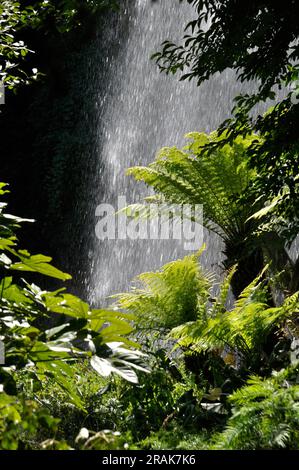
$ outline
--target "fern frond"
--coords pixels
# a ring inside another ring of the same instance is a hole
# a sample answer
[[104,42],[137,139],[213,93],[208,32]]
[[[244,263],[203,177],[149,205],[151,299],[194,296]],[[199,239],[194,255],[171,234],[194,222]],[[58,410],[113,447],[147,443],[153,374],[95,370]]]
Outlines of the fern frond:
[[[294,368],[290,367],[269,378],[263,379],[255,376],[250,378],[245,386],[233,393],[230,400],[234,405],[233,413],[224,432],[218,435],[214,448],[217,449],[276,449],[281,448],[298,449],[299,427],[299,387],[296,381],[298,377],[298,367]],[[295,379],[293,382],[285,380],[295,375]]]
[[230,145],[219,147],[211,153],[206,151],[206,145],[219,139],[215,133],[208,135],[201,133],[189,133],[186,137],[192,140],[183,150],[174,147],[165,147],[159,151],[154,162],[147,167],[132,167],[126,173],[132,175],[138,180],[144,181],[148,185],[154,188],[157,193],[162,195],[166,202],[180,204],[202,204],[204,208],[204,223],[206,227],[214,231],[224,238],[231,238],[238,233],[244,233],[244,225],[252,213],[252,208],[247,205],[241,208],[237,201],[238,197],[245,189],[255,172],[248,168],[246,151],[252,138],[238,138]]
[[159,271],[143,273],[136,278],[136,282],[142,287],[133,289],[128,293],[123,293],[113,297],[117,299],[116,307],[136,314],[138,325],[145,327],[162,327],[168,329],[189,321],[197,319],[201,307],[206,305],[209,298],[212,281],[212,277],[205,274],[199,264],[198,259],[201,254],[201,249],[197,254],[187,256],[182,259],[169,263],[162,267]]
[[237,265],[235,265],[235,266],[231,268],[220,286],[220,290],[218,295],[213,304],[211,310],[211,317],[214,317],[220,315],[226,311],[226,305],[229,294],[232,279],[236,271],[237,267]]
[[219,295],[214,304],[207,309],[205,322],[203,317],[197,320],[178,327],[172,330],[171,336],[177,340],[179,345],[183,347],[187,347],[194,351],[215,350],[226,347],[232,350],[238,350],[243,356],[248,358],[255,353],[258,357],[268,336],[274,328],[292,316],[298,309],[298,294],[293,295],[291,298],[285,300],[281,307],[271,308],[266,304],[267,294],[263,281],[261,279],[263,272],[243,291],[239,299],[236,300],[234,308],[230,311],[225,310],[225,294],[227,296],[230,278],[233,274],[233,270],[224,281]]

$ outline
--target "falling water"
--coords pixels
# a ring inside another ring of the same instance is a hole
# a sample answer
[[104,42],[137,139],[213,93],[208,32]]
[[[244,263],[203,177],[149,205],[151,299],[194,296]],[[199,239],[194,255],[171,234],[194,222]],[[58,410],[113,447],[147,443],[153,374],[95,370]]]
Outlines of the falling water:
[[[225,119],[230,115],[233,97],[241,91],[231,71],[213,78],[199,88],[192,82],[179,82],[176,78],[160,73],[150,57],[153,52],[159,49],[161,42],[166,39],[176,40],[181,37],[184,25],[195,15],[194,9],[185,3],[180,4],[178,0],[153,1],[149,0],[137,0],[129,2],[120,15],[112,34],[118,50],[117,54],[112,55],[107,50],[106,65],[105,86],[101,85],[96,105],[97,139],[93,150],[96,160],[96,166],[94,167],[92,204],[93,215],[97,206],[102,203],[108,203],[116,206],[118,195],[125,195],[128,203],[138,202],[149,191],[144,185],[125,175],[125,170],[130,166],[145,165],[152,161],[157,151],[164,146],[185,145],[184,134],[193,131],[211,132]],[[88,281],[89,300],[96,302],[114,293],[126,290],[132,278],[144,271],[157,269],[166,262],[187,255],[179,241],[119,240],[98,241],[95,236],[89,251],[90,267],[90,275]],[[216,235],[205,232],[206,251],[202,259],[205,268],[219,273],[222,245],[221,241]],[[94,76],[93,79],[103,83],[103,70],[99,70],[98,77]],[[94,215],[94,227],[97,219]]]

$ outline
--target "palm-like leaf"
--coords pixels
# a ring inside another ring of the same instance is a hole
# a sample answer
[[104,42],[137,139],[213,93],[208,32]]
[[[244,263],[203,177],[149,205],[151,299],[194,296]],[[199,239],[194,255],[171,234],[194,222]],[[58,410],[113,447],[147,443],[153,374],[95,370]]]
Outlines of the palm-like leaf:
[[186,136],[193,141],[182,150],[175,147],[169,148],[164,148],[158,153],[155,161],[147,167],[133,167],[128,170],[128,174],[154,188],[158,194],[162,195],[166,202],[181,204],[202,204],[204,208],[204,222],[206,226],[216,232],[225,239],[235,237],[239,232],[243,233],[246,221],[253,212],[250,206],[241,206],[237,199],[247,186],[250,180],[254,175],[254,171],[248,168],[247,163],[246,151],[254,137],[238,138],[230,145],[219,146],[212,152],[207,153],[205,144],[214,143],[218,138],[215,133],[208,135],[201,133],[191,133]]

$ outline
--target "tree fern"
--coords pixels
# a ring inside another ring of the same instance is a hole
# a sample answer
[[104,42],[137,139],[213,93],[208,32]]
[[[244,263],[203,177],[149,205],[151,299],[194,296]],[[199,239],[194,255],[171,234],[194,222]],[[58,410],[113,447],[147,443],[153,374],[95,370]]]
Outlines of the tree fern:
[[144,273],[137,278],[137,283],[130,292],[117,295],[115,307],[135,315],[138,329],[142,328],[159,331],[172,329],[169,336],[177,342],[177,347],[188,348],[189,353],[210,352],[219,354],[224,357],[228,353],[238,355],[244,367],[250,367],[257,371],[264,360],[269,367],[265,346],[270,335],[279,330],[279,325],[284,325],[286,320],[290,322],[295,321],[299,307],[299,293],[289,296],[280,307],[271,307],[268,303],[269,294],[264,277],[264,271],[248,286],[244,290],[236,301],[232,310],[227,309],[227,299],[231,281],[235,268],[231,270],[222,283],[218,296],[213,299],[211,276],[205,275],[199,263],[200,252],[195,254],[165,265],[158,272]]
[[[226,429],[214,439],[213,449],[247,449],[298,448],[299,428],[299,405],[298,362],[294,361],[292,366],[267,378],[251,376],[244,387],[238,388],[250,374],[255,373],[266,375],[270,373],[272,365],[269,357],[273,350],[267,355],[265,347],[268,339],[273,331],[290,334],[286,326],[297,320],[299,308],[299,293],[287,297],[280,307],[269,306],[268,301],[269,296],[264,275],[265,268],[242,292],[235,302],[232,310],[227,310],[227,298],[235,267],[228,274],[222,283],[217,298],[212,297],[212,279],[203,272],[199,262],[200,252],[163,266],[159,271],[140,275],[137,279],[137,284],[129,293],[117,295],[115,308],[133,314],[136,319],[138,332],[144,327],[153,339],[152,329],[157,329],[161,340],[166,329],[171,345],[175,340],[179,356],[176,360],[185,359],[183,366],[190,376],[190,380],[184,378],[177,388],[177,392],[185,391],[193,388],[191,371],[194,375],[194,382],[198,388],[197,398],[203,408],[212,395],[213,389],[217,390],[217,398],[229,413],[231,409],[227,404],[227,393],[236,390],[228,399],[228,405],[232,405],[232,415],[228,420]],[[233,363],[225,361],[228,355],[239,359]],[[193,368],[188,360],[194,360]],[[292,361],[289,354],[288,364]]]
[[[225,255],[224,268],[229,269],[237,263],[238,267],[232,278],[232,285],[233,293],[237,297],[240,293],[257,275],[265,263],[272,263],[274,272],[285,272],[279,279],[284,290],[294,292],[297,285],[294,274],[295,268],[278,233],[273,231],[264,234],[258,231],[259,220],[253,216],[255,212],[263,207],[264,201],[260,200],[253,203],[245,201],[244,195],[249,187],[254,183],[256,176],[255,171],[248,166],[247,150],[254,140],[260,139],[255,135],[244,137],[237,137],[233,142],[220,146],[219,143],[223,138],[214,133],[209,135],[194,132],[185,136],[192,141],[184,148],[170,147],[162,148],[158,153],[154,162],[147,167],[138,166],[130,169],[126,172],[155,189],[156,195],[148,198],[148,202],[162,202],[178,204],[203,204],[203,222],[205,227],[217,233],[225,242]],[[148,204],[142,205],[138,204],[128,207],[128,214],[137,216],[144,215],[148,212]],[[216,143],[214,150],[206,150]]]
[[162,194],[166,201],[173,203],[204,204],[204,222],[207,227],[215,231],[225,240],[239,234],[249,216],[253,214],[252,209],[249,205],[241,207],[237,200],[238,196],[243,192],[254,175],[254,171],[248,168],[246,164],[246,151],[254,137],[245,139],[241,138],[236,139],[234,143],[217,148],[212,154],[208,154],[204,146],[217,140],[216,134],[206,135],[202,133],[191,133],[186,136],[192,140],[182,151],[175,147],[170,148],[165,147],[158,153],[155,161],[147,167],[134,167],[129,169],[127,173],[153,187],[158,194]]
[[[214,133],[207,135],[203,133],[191,133],[186,135],[191,142],[181,150],[175,147],[163,148],[157,155],[156,160],[147,167],[133,167],[128,170],[128,174],[154,188],[156,194],[156,198],[152,196],[150,202],[154,201],[181,204],[203,204],[203,222],[205,227],[215,232],[224,240],[226,260],[224,265],[227,270],[238,262],[240,267],[235,271],[232,281],[232,290],[237,297],[244,287],[256,276],[263,265],[263,257],[253,234],[259,222],[250,218],[257,208],[250,204],[245,204],[239,200],[255,177],[255,171],[247,166],[247,148],[257,136],[239,137],[229,145],[218,146],[212,151],[207,152],[206,145],[218,142],[221,138]],[[130,207],[130,213],[140,213],[140,205]]]

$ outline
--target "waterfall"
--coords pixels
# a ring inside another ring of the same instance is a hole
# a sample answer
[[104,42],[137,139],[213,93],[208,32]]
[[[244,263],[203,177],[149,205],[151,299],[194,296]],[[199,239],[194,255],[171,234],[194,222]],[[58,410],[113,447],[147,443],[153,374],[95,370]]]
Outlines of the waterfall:
[[[105,78],[103,68],[98,68],[91,79],[100,85],[94,111],[94,120],[98,128],[93,150],[92,198],[90,202],[93,214],[100,203],[116,205],[118,195],[125,195],[128,203],[139,202],[149,191],[145,186],[126,176],[124,171],[130,166],[145,165],[153,160],[156,152],[163,146],[183,146],[186,142],[183,135],[192,131],[212,131],[225,119],[229,117],[233,99],[241,91],[241,85],[236,82],[233,72],[229,71],[214,77],[199,88],[193,82],[179,82],[177,78],[160,73],[154,62],[150,60],[151,54],[159,49],[161,42],[166,39],[176,40],[182,37],[184,26],[197,14],[191,6],[178,0],[136,0],[127,4],[119,15],[118,20],[111,31],[114,54],[107,48],[106,57],[100,61],[105,64]],[[157,269],[167,262],[186,255],[181,243],[177,241],[123,240],[110,240],[100,241],[94,236],[89,251],[88,297],[92,303],[97,303],[107,296],[127,289],[132,279],[141,272]],[[222,242],[217,236],[205,231],[206,251],[202,258],[205,269],[220,273]],[[97,220],[94,214],[94,227]]]

